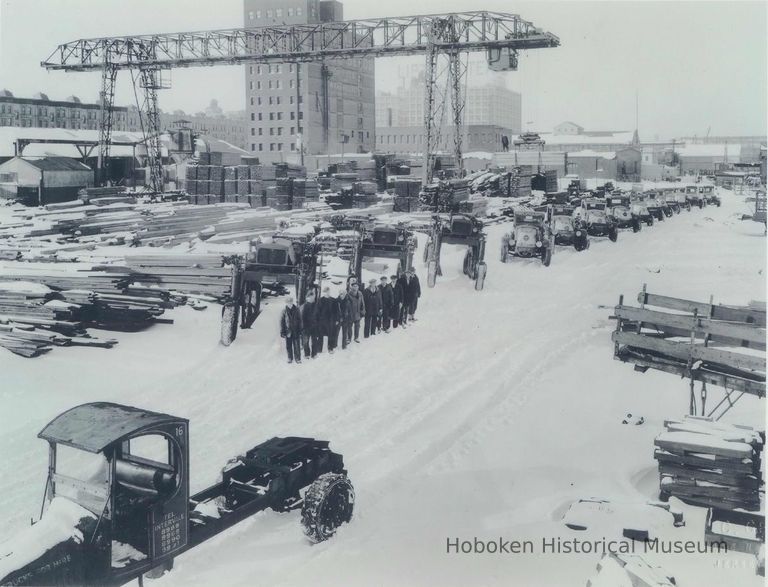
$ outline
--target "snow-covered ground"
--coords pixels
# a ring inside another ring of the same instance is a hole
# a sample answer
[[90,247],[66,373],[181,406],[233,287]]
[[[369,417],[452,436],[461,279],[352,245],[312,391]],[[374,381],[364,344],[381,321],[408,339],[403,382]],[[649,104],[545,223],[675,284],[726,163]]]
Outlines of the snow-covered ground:
[[[729,192],[722,192],[724,206],[684,212],[639,233],[622,231],[616,244],[596,238],[587,253],[559,247],[548,269],[536,261],[498,262],[498,250],[506,225],[489,226],[486,289],[477,293],[461,271],[462,251],[447,245],[437,288],[427,289],[423,264],[417,264],[423,288],[416,324],[300,365],[288,365],[277,329],[280,301],[271,300],[251,331],[242,331],[231,348],[218,346],[219,313],[215,305],[200,313],[185,307],[168,313],[176,322],[139,333],[109,333],[121,342],[111,350],[68,347],[31,361],[0,351],[0,519],[5,520],[0,538],[10,537],[39,512],[46,471],[47,447],[35,434],[62,410],[87,401],[117,401],[190,418],[192,490],[212,484],[229,458],[274,435],[306,435],[330,440],[333,449],[343,454],[358,496],[354,519],[330,541],[310,547],[302,535],[297,514],[261,513],[177,559],[173,571],[155,583],[160,587],[180,585],[369,586],[490,585],[583,586],[594,573],[600,554],[515,554],[446,554],[446,540],[532,540],[559,538],[618,539],[613,525],[600,522],[586,533],[566,528],[562,519],[574,499],[595,497],[634,502],[657,498],[658,480],[652,445],[666,418],[682,416],[688,408],[687,382],[654,371],[642,375],[613,359],[611,310],[622,293],[631,301],[646,282],[651,293],[737,304],[765,298],[765,239],[762,225],[738,220],[752,206]],[[648,556],[676,577],[678,586],[760,585],[752,558],[742,554]],[[671,501],[685,512],[686,526],[659,528],[662,538],[702,540],[705,510]],[[747,396],[725,420],[764,428],[763,402]],[[621,425],[628,412],[645,418],[642,426]]]

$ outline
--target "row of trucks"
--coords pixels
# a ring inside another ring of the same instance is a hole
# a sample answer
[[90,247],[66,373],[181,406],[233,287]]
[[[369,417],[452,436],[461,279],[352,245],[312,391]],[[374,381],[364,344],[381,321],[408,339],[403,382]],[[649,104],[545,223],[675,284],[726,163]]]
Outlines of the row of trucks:
[[590,245],[590,237],[606,237],[612,242],[617,242],[620,229],[630,229],[634,232],[639,232],[643,225],[652,226],[655,222],[680,213],[683,208],[690,211],[692,206],[721,205],[713,186],[687,186],[642,192],[624,192],[613,188],[612,184],[607,184],[600,189],[583,193],[576,184],[569,187],[568,191],[548,195],[546,203],[533,207],[522,207],[514,210],[512,230],[505,234],[501,242],[500,261],[505,262],[514,257],[540,259],[544,266],[549,266],[556,246],[573,246],[576,251],[586,251]]

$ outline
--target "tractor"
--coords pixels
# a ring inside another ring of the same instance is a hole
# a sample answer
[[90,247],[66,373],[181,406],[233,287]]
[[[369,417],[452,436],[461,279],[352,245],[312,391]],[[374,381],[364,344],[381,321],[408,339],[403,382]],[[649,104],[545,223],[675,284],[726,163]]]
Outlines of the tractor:
[[376,225],[370,226],[361,223],[357,229],[361,237],[356,241],[357,245],[350,260],[350,275],[355,275],[358,279],[362,279],[362,266],[364,257],[390,258],[399,260],[396,272],[398,276],[412,266],[414,252],[418,244],[416,238],[411,230],[401,225]]
[[550,206],[548,212],[549,222],[554,238],[555,245],[573,246],[576,251],[583,251],[589,248],[590,244],[589,237],[585,228],[581,226],[581,221],[578,217],[574,217],[575,207],[570,205],[556,204]]
[[689,213],[691,209],[691,203],[688,198],[684,187],[680,187],[675,192],[675,197],[681,211],[684,207]]
[[673,213],[678,214],[681,212],[681,208],[680,203],[677,198],[676,189],[672,188],[668,188],[663,191],[664,199],[666,207],[670,210],[670,216],[672,212]]
[[248,252],[244,259],[238,256],[228,258],[226,262],[233,266],[231,289],[229,299],[225,301],[222,314],[221,344],[228,346],[236,339],[239,316],[241,328],[250,328],[260,312],[260,306],[263,290],[268,289],[276,290],[288,285],[294,284],[297,304],[303,304],[309,291],[316,291],[316,282],[319,270],[319,258],[320,245],[305,241],[274,238],[267,242],[257,240],[250,243]]
[[686,199],[691,206],[697,206],[702,209],[705,205],[705,200],[703,196],[699,191],[698,186],[693,185],[689,185],[685,187],[685,191]]
[[[99,402],[80,405],[58,415],[37,436],[48,443],[49,463],[40,520],[12,540],[10,554],[0,555],[0,585],[66,585],[121,586],[137,578],[142,586],[144,577],[155,578],[172,569],[175,558],[253,515],[267,509],[283,513],[301,508],[301,523],[311,543],[331,538],[342,523],[350,521],[354,506],[354,490],[348,478],[341,455],[330,451],[328,442],[298,437],[272,438],[226,463],[219,482],[190,496],[189,421],[184,418],[113,403]],[[33,545],[16,550],[14,545]]]
[[721,200],[715,191],[714,186],[710,185],[699,186],[699,192],[705,205],[708,204],[716,205],[717,207],[721,207]]
[[616,222],[612,216],[608,214],[607,203],[605,199],[592,198],[582,200],[581,209],[576,213],[580,216],[583,226],[587,228],[587,233],[591,236],[607,236],[611,242],[616,242],[618,237],[618,228]]
[[642,224],[639,217],[635,215],[632,211],[631,199],[628,195],[620,194],[618,195],[611,195],[607,200],[608,214],[612,217],[616,224],[617,228],[632,228],[633,232],[638,232],[642,229]]
[[666,216],[672,215],[670,210],[669,213],[665,212],[665,200],[658,192],[654,191],[645,192],[646,202],[646,206],[650,214],[658,221],[664,221]]
[[463,263],[463,273],[475,282],[475,290],[482,291],[487,271],[487,266],[484,260],[486,240],[483,223],[472,214],[434,214],[432,226],[424,252],[424,260],[427,265],[428,273],[427,283],[429,287],[434,287],[438,276],[442,275],[440,261],[442,244],[462,245],[467,247]]
[[534,210],[518,209],[515,213],[513,229],[502,237],[501,248],[501,262],[506,263],[510,256],[525,258],[540,258],[545,268],[550,265],[554,250],[555,238],[548,222],[546,213]]
[[645,195],[638,193],[633,193],[630,197],[631,206],[633,214],[637,216],[641,221],[646,223],[647,226],[653,226],[654,222],[654,216],[648,208]]

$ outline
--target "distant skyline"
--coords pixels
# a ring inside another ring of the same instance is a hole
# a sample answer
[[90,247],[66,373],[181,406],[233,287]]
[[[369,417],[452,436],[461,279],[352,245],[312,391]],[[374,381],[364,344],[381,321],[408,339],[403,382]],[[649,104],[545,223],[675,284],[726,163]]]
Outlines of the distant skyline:
[[[523,127],[545,132],[564,120],[571,120],[590,130],[635,129],[635,94],[639,94],[639,132],[642,139],[713,135],[761,135],[766,133],[768,92],[767,2],[522,2],[511,4],[506,0],[393,0],[383,3],[366,0],[344,1],[346,19],[483,9],[515,13],[560,37],[561,47],[521,53],[519,72],[497,74],[509,88],[522,93]],[[243,26],[243,0],[163,0],[133,0],[129,3],[116,0],[0,0],[0,88],[7,88],[19,96],[30,96],[40,91],[57,100],[73,94],[88,102],[97,102],[100,80],[98,73],[47,72],[39,65],[59,44],[76,38],[236,27]],[[191,114],[202,111],[215,98],[225,112],[245,109],[244,66],[219,66],[172,70],[172,89],[160,91],[160,107],[167,112],[179,109]],[[377,59],[377,86],[390,85],[402,63],[421,63],[421,57]],[[124,106],[135,102],[128,73],[120,73],[116,102]]]

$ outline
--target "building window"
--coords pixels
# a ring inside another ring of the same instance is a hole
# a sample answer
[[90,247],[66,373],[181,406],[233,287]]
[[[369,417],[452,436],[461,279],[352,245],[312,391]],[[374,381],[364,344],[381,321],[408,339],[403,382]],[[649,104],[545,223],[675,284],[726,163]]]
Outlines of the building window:
[[251,127],[250,132],[251,130],[251,136],[255,136],[255,128]]
[[278,96],[276,98],[276,104],[280,105],[281,103],[281,98],[282,97]]
[[263,144],[261,143],[257,146],[259,147],[258,149],[259,151],[263,151]]
[[259,112],[258,115],[258,120],[261,121],[263,117],[261,112]]
[[270,130],[269,134],[273,136],[274,134],[274,127],[270,127],[270,129],[268,130]]
[[291,79],[289,81],[289,88],[294,88],[294,81],[295,80]]
[[262,136],[263,132],[263,128],[260,127],[258,130],[258,135],[261,136]]
[[290,97],[289,95],[289,102],[291,105],[294,104],[294,98],[292,94]]
[[293,16],[293,8],[288,7],[290,8],[286,9],[288,10],[288,16],[291,17]]
[[295,113],[294,111],[290,111],[290,120],[295,120]]
[[257,99],[258,106],[259,105],[263,104],[262,103],[262,99],[260,95]]
[[269,119],[270,121],[274,120],[274,114],[275,113],[271,112],[269,114]]
[[293,127],[290,127],[290,134],[293,135],[295,134],[295,127],[291,126]]
[[295,70],[294,69],[293,63],[289,63],[289,73],[291,73]]
[[251,144],[251,151],[255,151],[255,144]]
[[296,16],[301,16],[302,14],[302,9],[301,7],[297,7],[296,10]]
[[275,149],[275,143],[270,143],[270,151],[274,151]]
[[275,14],[276,18],[279,18],[283,16],[283,12],[282,8],[278,8],[275,10]]
[[281,80],[277,80],[276,79],[275,84],[276,89],[282,89],[282,85]]
[[269,79],[268,84],[269,89],[272,89],[273,87],[273,83],[271,79],[270,81]]
[[271,96],[269,96],[268,101],[269,105],[272,105],[273,103],[273,97]]
[[250,81],[249,84],[249,88],[251,91],[255,88],[254,87],[253,81]]
[[250,116],[251,121],[255,121],[255,113],[252,112],[251,111]]
[[291,143],[291,151],[295,151],[296,150],[295,145],[294,143]]
[[282,129],[282,127],[278,127],[277,129],[277,133],[280,137],[282,134],[283,127]]
[[282,120],[282,112],[278,112],[276,113],[277,119],[278,120]]
[[261,65],[258,65],[257,68],[257,74],[260,75],[261,75],[262,72]]
[[278,143],[278,151],[282,151],[283,147],[283,143]]
[[298,115],[299,120],[303,120],[303,112],[299,112]]
[[272,18],[272,11],[271,9],[267,9],[266,12],[266,17],[268,18]]

